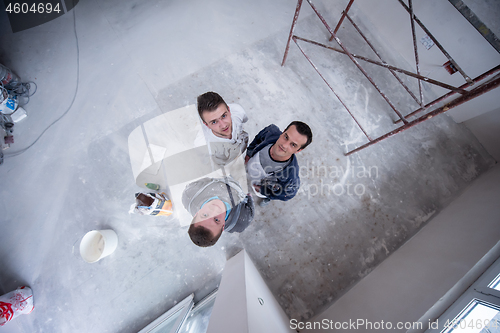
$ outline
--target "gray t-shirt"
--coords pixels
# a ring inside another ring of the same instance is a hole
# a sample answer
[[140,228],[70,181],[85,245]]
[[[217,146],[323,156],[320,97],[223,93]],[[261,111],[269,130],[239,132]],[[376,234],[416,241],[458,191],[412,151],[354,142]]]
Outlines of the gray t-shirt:
[[272,159],[270,155],[270,149],[273,144],[269,144],[269,145],[260,150],[254,156],[250,158],[247,164],[247,172],[251,184],[255,194],[259,197],[265,198],[265,196],[261,194],[256,191],[253,185],[262,186],[262,179],[270,176],[270,174],[276,171],[284,169],[289,162],[290,164],[290,160],[283,162],[279,162]]
[[[253,204],[251,201],[239,209],[235,206],[242,202],[247,202],[246,195],[239,184],[230,176],[225,179],[213,178],[203,178],[187,185],[182,194],[182,203],[192,216],[196,215],[202,205],[206,200],[216,196],[221,200],[228,203],[232,206],[231,197],[233,197],[234,205],[232,208],[239,213],[226,221],[225,230],[231,232],[240,232],[244,230],[253,218]],[[226,184],[230,186],[231,196],[229,193],[228,187]],[[233,226],[236,230],[233,231]]]
[[282,162],[276,161],[271,158],[270,153],[270,148],[271,148],[273,144],[269,144],[268,146],[264,147],[259,155],[261,165],[266,174],[269,174],[276,171],[281,170],[289,163],[289,160]]
[[182,203],[192,216],[196,214],[206,200],[215,196],[217,196],[219,199],[232,205],[231,199],[225,182],[230,186],[233,199],[235,205],[239,204],[247,195],[243,192],[240,185],[230,176],[226,180],[217,178],[203,178],[187,185],[182,195]]

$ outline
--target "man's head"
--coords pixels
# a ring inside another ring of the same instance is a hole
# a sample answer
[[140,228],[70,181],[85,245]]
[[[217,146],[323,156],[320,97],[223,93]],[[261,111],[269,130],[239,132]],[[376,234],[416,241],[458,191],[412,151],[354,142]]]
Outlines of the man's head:
[[222,138],[226,138],[230,139],[232,136],[232,127],[231,114],[229,108],[220,95],[214,92],[208,92],[198,96],[197,101],[198,112],[200,117],[204,123],[213,133],[215,135]]
[[214,199],[204,204],[196,214],[192,221],[188,232],[190,237],[194,244],[201,247],[208,247],[214,245],[220,237],[224,228],[226,213],[226,206],[220,199]]
[[285,161],[289,159],[293,154],[299,152],[308,146],[312,141],[312,132],[309,126],[302,122],[298,121],[294,121],[289,124],[285,130],[280,136],[276,142],[271,148],[270,152],[272,158],[278,161]]

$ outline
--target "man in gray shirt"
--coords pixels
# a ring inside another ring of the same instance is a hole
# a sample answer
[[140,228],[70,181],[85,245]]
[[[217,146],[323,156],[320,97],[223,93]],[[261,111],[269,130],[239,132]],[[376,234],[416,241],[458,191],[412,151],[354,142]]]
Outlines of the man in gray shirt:
[[245,162],[247,165],[247,173],[253,189],[257,196],[263,198],[260,205],[265,205],[272,200],[280,200],[285,201],[289,200],[295,196],[300,186],[299,167],[295,154],[301,151],[309,145],[312,141],[312,132],[308,125],[299,121],[292,121],[282,133],[277,126],[272,124],[260,131],[248,147]]
[[247,228],[253,218],[254,212],[253,201],[251,196],[245,194],[239,184],[231,176],[223,178],[204,178],[189,184],[185,189],[182,195],[182,202],[184,206],[193,217],[188,233],[194,244],[201,247],[206,247],[214,245],[218,240],[224,230],[231,233],[236,232],[241,232]]

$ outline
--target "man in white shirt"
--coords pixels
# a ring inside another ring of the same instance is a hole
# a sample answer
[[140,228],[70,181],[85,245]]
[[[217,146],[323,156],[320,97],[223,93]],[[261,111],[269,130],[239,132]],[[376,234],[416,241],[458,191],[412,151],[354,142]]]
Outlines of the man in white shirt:
[[246,114],[242,107],[237,104],[226,104],[220,95],[214,92],[207,92],[197,97],[197,106],[199,115],[205,126],[202,126],[205,137],[210,147],[212,156],[215,162],[220,165],[224,165],[232,161],[246,150],[248,142],[248,135],[243,129],[242,124],[248,121]]

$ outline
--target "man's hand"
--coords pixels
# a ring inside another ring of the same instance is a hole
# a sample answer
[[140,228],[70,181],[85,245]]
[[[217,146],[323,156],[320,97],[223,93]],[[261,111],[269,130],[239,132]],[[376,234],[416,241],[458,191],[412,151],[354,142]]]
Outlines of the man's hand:
[[245,158],[245,159],[244,163],[247,164],[248,160],[249,162],[250,156],[246,155]]

